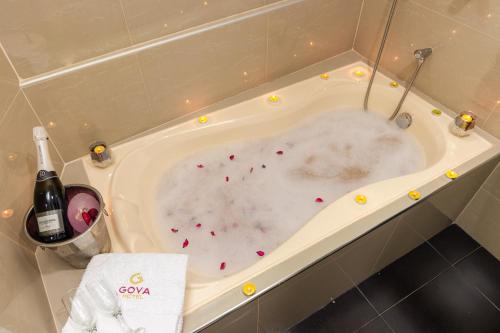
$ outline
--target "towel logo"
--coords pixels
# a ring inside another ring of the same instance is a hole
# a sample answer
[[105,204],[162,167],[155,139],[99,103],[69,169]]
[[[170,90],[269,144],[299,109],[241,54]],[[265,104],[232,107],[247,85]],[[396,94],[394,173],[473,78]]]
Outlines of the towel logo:
[[142,273],[136,273],[132,275],[131,274],[130,280],[129,278],[130,283],[134,285],[141,284],[144,280],[141,274]]
[[129,281],[132,285],[126,286],[121,286],[118,290],[119,294],[124,298],[129,299],[143,299],[146,295],[150,295],[150,290],[148,287],[138,286],[144,282],[144,278],[143,278],[141,273],[135,273],[130,276]]

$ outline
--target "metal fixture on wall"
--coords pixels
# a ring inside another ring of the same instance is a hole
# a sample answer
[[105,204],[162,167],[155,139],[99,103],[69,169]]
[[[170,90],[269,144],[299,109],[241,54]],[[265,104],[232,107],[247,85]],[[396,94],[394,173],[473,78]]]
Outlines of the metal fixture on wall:
[[363,108],[366,112],[368,107],[368,102],[371,89],[381,58],[385,44],[392,20],[396,7],[398,0],[393,0],[390,10],[385,28],[381,42],[373,68],[367,89],[365,94]]
[[401,98],[396,108],[392,114],[389,119],[391,121],[395,119],[399,112],[402,106],[407,95],[412,87],[417,76],[421,68],[425,61],[432,53],[432,48],[426,48],[424,49],[419,49],[414,51],[414,55],[417,60],[417,66],[411,77]]

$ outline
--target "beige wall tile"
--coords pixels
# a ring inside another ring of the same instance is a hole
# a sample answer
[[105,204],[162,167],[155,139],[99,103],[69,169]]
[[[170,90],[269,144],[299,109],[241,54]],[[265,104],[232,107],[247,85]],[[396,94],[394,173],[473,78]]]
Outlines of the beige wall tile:
[[[492,109],[500,98],[500,41],[458,22],[453,17],[449,18],[419,5],[409,0],[401,0],[399,4],[391,29],[382,60],[382,67],[396,74],[401,78],[406,79],[416,66],[413,51],[418,48],[432,47],[434,52],[422,69],[416,82],[417,88],[455,111],[470,110],[478,114],[482,122],[490,115]],[[365,0],[363,11],[354,48],[363,55],[374,59],[387,16],[389,0]]]
[[4,328],[12,332],[26,332],[51,333],[55,332],[53,321],[48,304],[39,272],[33,254],[27,251],[4,236],[0,234],[0,319],[0,328]]
[[[61,153],[65,161],[69,161],[87,153],[89,144],[96,140],[103,140],[109,143],[118,141],[152,127],[151,115],[138,62],[136,55],[97,65],[23,89]],[[55,122],[55,126],[46,126],[51,122]]]
[[497,258],[500,260],[500,244],[499,240],[500,230],[500,199],[495,197],[489,192],[483,189],[480,189],[473,198],[470,203],[457,219],[456,223],[460,226],[472,237]]
[[308,0],[269,14],[269,24],[268,77],[269,81],[281,76],[290,73],[319,61],[351,49],[356,28],[362,1],[358,0],[347,1],[339,0]]
[[132,38],[134,42],[142,42],[159,37],[218,19],[261,6],[265,4],[265,0],[240,0],[236,1],[218,0],[170,0],[166,1],[152,0],[122,0],[126,19]]
[[496,167],[488,178],[484,185],[484,189],[489,192],[495,197],[500,200],[500,164],[499,162],[496,166]]
[[497,106],[491,114],[486,120],[482,126],[484,129],[498,138],[500,138],[500,106]]
[[396,217],[345,247],[335,254],[336,260],[338,264],[343,270],[350,277],[354,284],[359,284],[374,273],[373,269],[377,260],[381,254],[388,240],[394,231],[399,217]]
[[[40,125],[23,94],[19,92],[12,105],[0,123],[0,175],[6,175],[2,177],[0,189],[0,232],[29,248],[34,249],[24,235],[22,221],[25,213],[32,203],[33,187],[36,171],[36,152],[32,138],[32,127]],[[62,163],[54,149],[51,149],[51,157],[59,174],[62,169]]]
[[127,46],[129,42],[128,34],[119,0],[40,0],[34,1],[20,0],[18,1],[3,1],[0,13],[0,39],[20,76],[25,78],[59,68]]
[[[419,203],[401,215],[401,220],[408,225],[408,226],[425,240],[429,239],[444,229],[452,223],[452,220],[441,212],[432,204],[430,200],[427,200]],[[447,198],[450,200],[451,196]]]
[[206,106],[262,83],[265,77],[266,21],[265,16],[259,16],[229,26],[210,31],[145,51],[139,55],[146,85],[151,102],[154,122],[159,125],[164,122]]
[[227,315],[215,323],[211,325],[205,329],[200,332],[202,333],[235,333],[233,332],[242,333],[257,333],[258,305],[258,301],[256,300],[250,303],[245,305],[231,313]]
[[0,49],[0,121],[13,100],[18,91],[19,85],[17,75],[16,75],[1,48]]
[[331,301],[353,287],[352,283],[335,262],[335,257],[331,255],[315,265],[268,292],[259,298],[259,325],[262,331],[269,332],[284,332],[313,313],[325,306]]

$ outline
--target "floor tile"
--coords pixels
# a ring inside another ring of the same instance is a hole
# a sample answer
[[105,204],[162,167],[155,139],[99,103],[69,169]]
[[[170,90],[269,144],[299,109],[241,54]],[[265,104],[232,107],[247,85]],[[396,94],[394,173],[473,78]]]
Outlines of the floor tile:
[[346,332],[353,332],[378,315],[359,292],[354,288],[349,291],[319,311],[300,323],[290,330],[291,333],[308,333],[313,332],[317,333],[328,332],[337,332],[341,333]]
[[424,243],[403,257],[399,259],[379,272],[360,284],[360,288],[370,301],[380,313],[382,312],[436,276],[450,266],[429,244]]
[[429,240],[432,246],[436,248],[449,262],[454,263],[466,256],[479,247],[481,246],[468,235],[458,226],[453,224]]
[[474,289],[465,283],[455,268],[451,268],[435,279],[386,312],[383,316],[392,329],[396,332],[410,333],[415,332],[437,332],[468,333],[474,332],[489,333],[500,333],[500,312]]
[[387,325],[381,317],[378,317],[378,318],[370,322],[358,330],[354,331],[357,333],[393,333],[393,332]]
[[500,309],[500,261],[497,259],[483,248],[480,248],[472,254],[456,264],[456,267],[465,279],[468,282],[477,288],[487,297]]

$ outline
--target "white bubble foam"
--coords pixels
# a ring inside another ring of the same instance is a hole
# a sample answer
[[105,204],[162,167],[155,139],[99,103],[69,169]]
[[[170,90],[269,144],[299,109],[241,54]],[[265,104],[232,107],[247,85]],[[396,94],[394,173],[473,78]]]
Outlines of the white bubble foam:
[[[252,264],[261,258],[255,253],[262,250],[267,255],[290,237],[319,211],[344,194],[371,183],[415,172],[425,167],[425,158],[421,147],[413,137],[375,114],[353,110],[336,110],[308,118],[295,128],[276,137],[233,144],[199,152],[181,161],[167,171],[159,185],[157,195],[157,221],[169,251],[190,254],[189,267],[191,272],[208,277],[219,277],[232,274]],[[186,238],[190,244],[183,250],[182,245]],[[223,271],[219,268],[223,261],[227,265]],[[323,203],[315,202],[318,197],[324,199]],[[170,228],[179,229],[175,234]],[[229,155],[235,155],[231,161]]]

